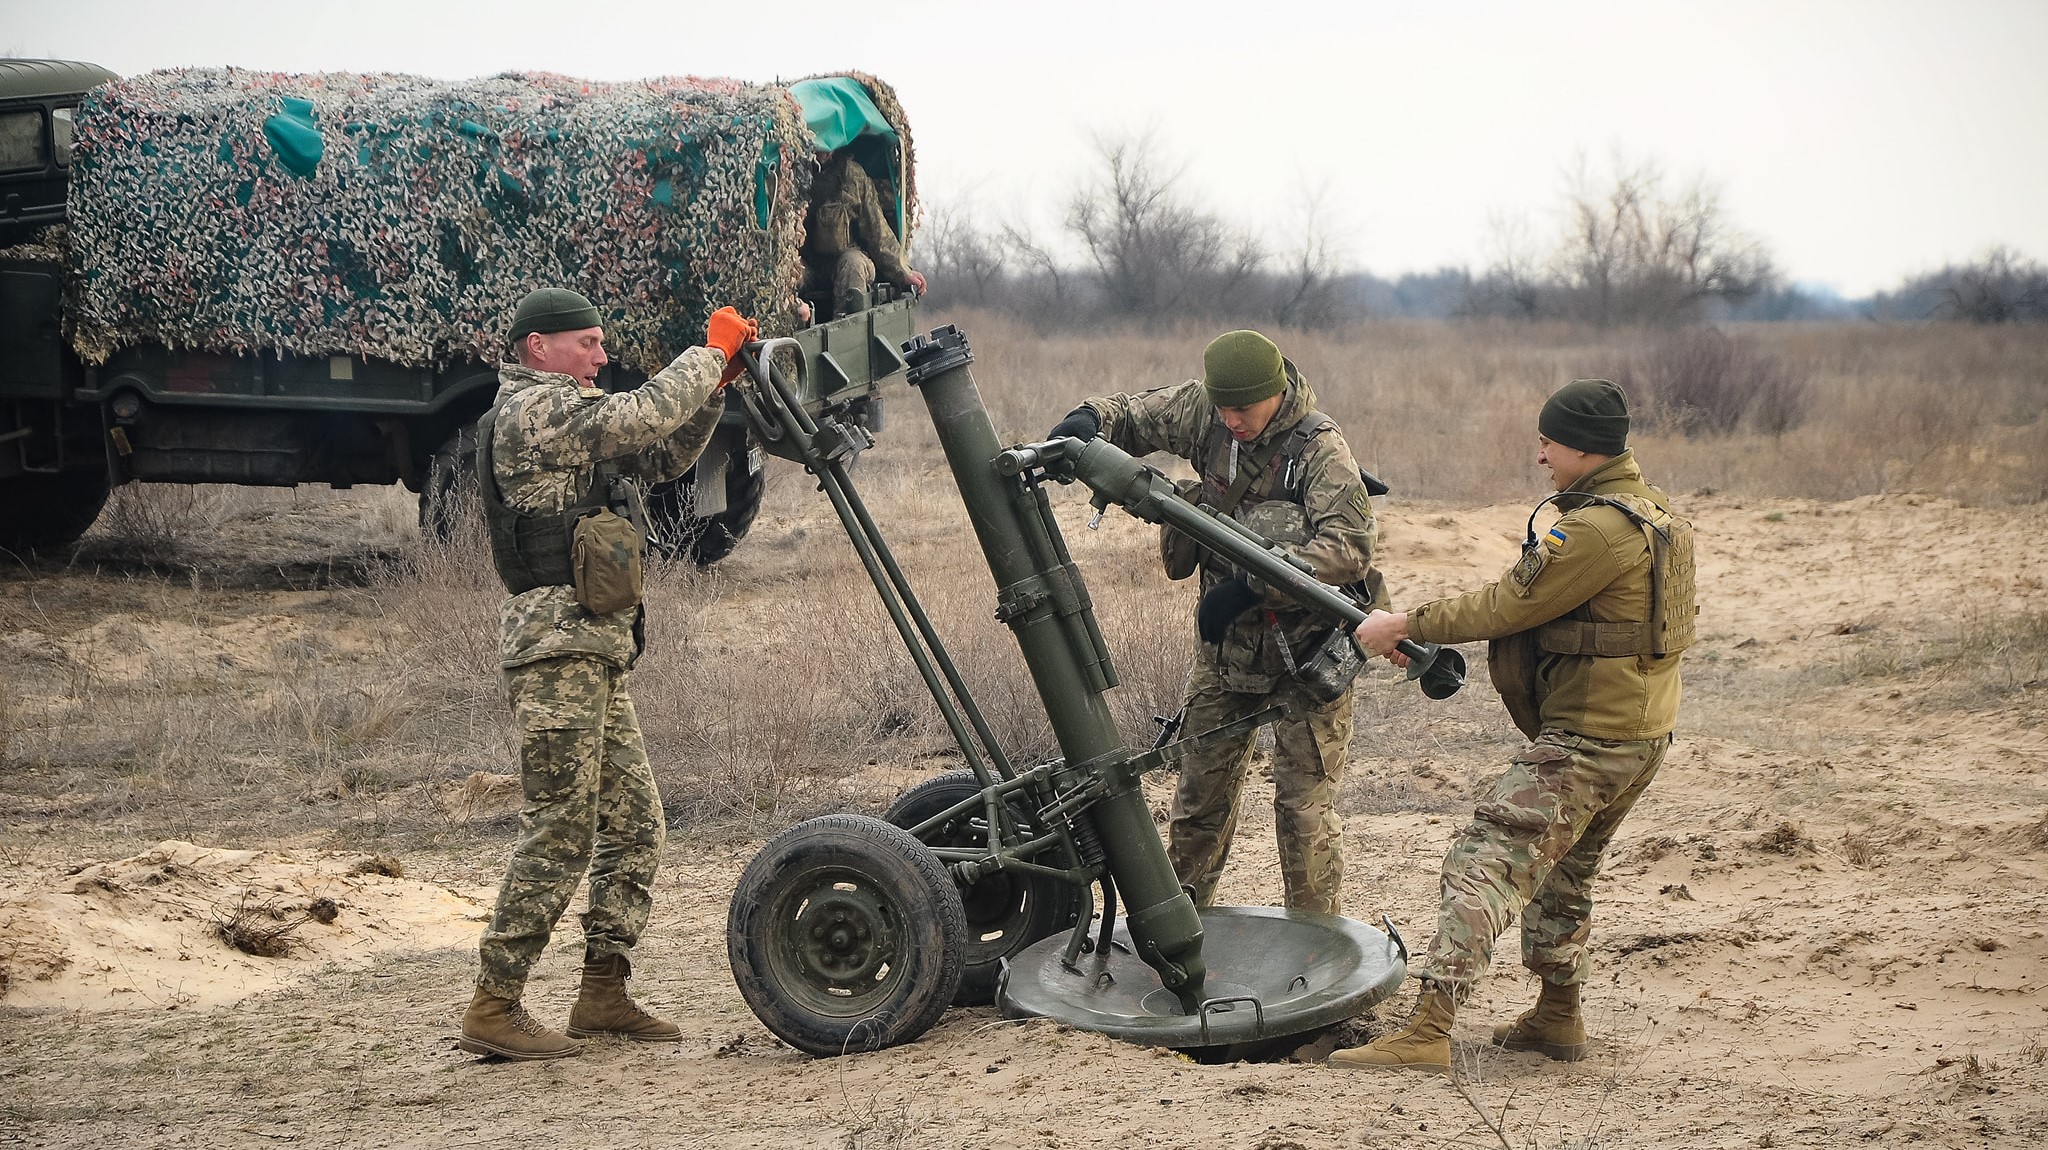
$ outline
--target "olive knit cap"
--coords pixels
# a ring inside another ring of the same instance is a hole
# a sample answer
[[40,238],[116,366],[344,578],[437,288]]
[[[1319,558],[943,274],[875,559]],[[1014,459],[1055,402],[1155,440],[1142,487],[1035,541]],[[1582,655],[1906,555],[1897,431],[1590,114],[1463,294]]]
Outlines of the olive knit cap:
[[1592,454],[1614,456],[1626,451],[1630,420],[1626,395],[1618,385],[1605,379],[1580,379],[1565,385],[1547,399],[1540,412],[1538,426],[1541,435],[1558,444]]
[[1235,330],[1216,337],[1205,349],[1203,386],[1209,400],[1218,407],[1245,407],[1283,392],[1287,382],[1283,358],[1277,346],[1265,336],[1253,330]]
[[528,334],[573,331],[602,326],[598,310],[585,296],[573,290],[549,287],[535,290],[523,297],[517,305],[507,339],[509,344],[516,344]]

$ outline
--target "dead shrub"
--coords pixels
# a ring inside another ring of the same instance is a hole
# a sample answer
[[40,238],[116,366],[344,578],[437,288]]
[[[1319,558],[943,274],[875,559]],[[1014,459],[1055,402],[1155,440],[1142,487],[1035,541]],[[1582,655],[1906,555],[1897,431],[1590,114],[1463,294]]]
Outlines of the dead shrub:
[[350,866],[347,872],[350,876],[373,875],[396,878],[404,878],[405,870],[400,860],[388,854],[376,853],[359,860]]
[[1840,840],[1841,856],[1851,865],[1861,869],[1868,869],[1876,865],[1882,860],[1884,852],[1867,834],[1851,830],[1844,833]]
[[226,944],[243,953],[258,957],[273,958],[286,957],[304,944],[295,935],[296,929],[315,916],[307,911],[293,914],[280,907],[274,898],[252,904],[249,892],[245,892],[232,910],[217,906],[212,911],[215,933]]
[[1779,436],[1797,426],[1804,416],[1810,393],[1809,380],[1778,357],[1710,326],[1684,328],[1660,338],[1649,350],[1630,361],[1618,381],[1651,415],[1650,422],[1666,433],[1690,437],[1730,435],[1745,427],[1763,435]]
[[1812,847],[1812,843],[1798,822],[1788,820],[1765,832],[1753,843],[1756,850],[1788,856],[1796,855]]
[[92,530],[94,534],[119,541],[136,559],[159,560],[176,557],[194,535],[217,529],[244,500],[237,488],[222,486],[132,482],[114,489]]

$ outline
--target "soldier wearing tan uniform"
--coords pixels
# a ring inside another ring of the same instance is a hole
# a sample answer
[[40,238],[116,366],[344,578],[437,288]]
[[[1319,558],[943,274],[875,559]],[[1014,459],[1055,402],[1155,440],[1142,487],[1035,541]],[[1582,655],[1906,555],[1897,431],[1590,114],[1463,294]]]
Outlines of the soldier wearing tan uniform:
[[[524,297],[515,312],[509,340],[518,361],[501,364],[497,403],[479,425],[479,479],[496,564],[510,594],[499,611],[503,683],[521,732],[522,805],[519,838],[480,946],[481,970],[458,1045],[467,1052],[518,1059],[546,1059],[577,1053],[581,1038],[607,1033],[643,1041],[674,1041],[681,1029],[643,1009],[627,995],[628,955],[649,918],[653,882],[665,838],[665,817],[626,685],[642,645],[639,564],[644,528],[637,484],[676,479],[695,462],[723,414],[723,386],[740,371],[733,357],[755,327],[728,307],[712,315],[705,347],[688,349],[639,388],[614,394],[595,386],[606,359],[598,310],[576,292],[543,288]],[[583,979],[565,1036],[536,1022],[521,1006],[524,983],[587,869],[590,877]]]
[[864,309],[868,285],[879,279],[921,294],[927,285],[923,275],[907,266],[898,237],[871,176],[849,152],[824,155],[812,188],[812,200],[805,222],[806,232],[801,254],[807,274],[803,292],[814,295],[829,293],[829,304],[822,319],[835,319]]
[[1489,968],[1495,940],[1519,911],[1524,965],[1542,979],[1537,1006],[1493,1031],[1496,1044],[1570,1061],[1583,1057],[1587,1043],[1578,994],[1590,973],[1592,890],[1607,845],[1664,760],[1679,707],[1681,654],[1694,635],[1693,532],[1659,489],[1646,484],[1626,442],[1629,420],[1625,395],[1608,380],[1579,380],[1551,395],[1539,415],[1539,462],[1550,469],[1563,517],[1538,537],[1533,514],[1521,558],[1501,579],[1464,596],[1426,603],[1405,614],[1375,612],[1354,632],[1361,646],[1404,663],[1393,647],[1402,638],[1447,644],[1491,639],[1489,667],[1511,715],[1532,743],[1516,756],[1446,855],[1437,935],[1417,972],[1423,988],[1407,1028],[1374,1042],[1331,1055],[1331,1065],[1449,1071],[1453,1012]]
[[[1089,399],[1054,427],[1052,436],[1102,437],[1136,456],[1162,450],[1189,460],[1201,484],[1190,498],[1236,518],[1310,564],[1319,580],[1335,585],[1378,585],[1371,569],[1377,529],[1362,474],[1336,425],[1315,409],[1315,396],[1307,381],[1270,340],[1253,330],[1219,335],[1204,352],[1204,378],[1147,392]],[[1334,805],[1352,733],[1352,698],[1348,688],[1332,702],[1310,698],[1290,673],[1328,628],[1277,593],[1256,585],[1223,560],[1202,551],[1196,646],[1181,729],[1197,734],[1281,703],[1291,710],[1274,728],[1275,820],[1286,906],[1335,914],[1343,874],[1342,821]],[[1230,849],[1255,740],[1254,732],[1198,750],[1181,760],[1167,849],[1173,866],[1200,906],[1211,905]],[[1195,554],[1189,548],[1186,569],[1168,571],[1176,579],[1194,572]]]

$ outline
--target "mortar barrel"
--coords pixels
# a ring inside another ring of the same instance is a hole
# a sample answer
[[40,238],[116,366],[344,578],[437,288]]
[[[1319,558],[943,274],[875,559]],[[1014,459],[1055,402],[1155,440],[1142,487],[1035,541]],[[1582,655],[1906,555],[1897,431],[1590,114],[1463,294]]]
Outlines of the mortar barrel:
[[922,395],[998,591],[998,615],[1013,631],[1071,774],[1098,779],[1107,793],[1084,812],[1100,834],[1110,872],[1130,910],[1128,923],[1137,952],[1191,1011],[1199,1004],[1204,977],[1201,920],[1172,870],[1121,736],[1099,686],[1102,673],[1090,667],[1091,652],[1078,650],[1071,618],[1093,621],[1077,571],[1061,559],[1057,527],[1034,489],[1013,475],[1000,475],[993,463],[1003,450],[968,367],[973,358],[964,334],[948,325],[906,347],[909,383]]

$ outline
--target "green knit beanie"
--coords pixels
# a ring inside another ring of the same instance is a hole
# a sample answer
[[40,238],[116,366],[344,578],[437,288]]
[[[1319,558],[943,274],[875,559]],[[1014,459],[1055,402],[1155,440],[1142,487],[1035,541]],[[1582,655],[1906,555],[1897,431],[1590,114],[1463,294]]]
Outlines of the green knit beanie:
[[561,288],[541,288],[526,294],[517,305],[508,337],[508,344],[515,345],[528,334],[573,331],[602,326],[598,310],[585,296],[572,290]]
[[1282,356],[1275,343],[1254,330],[1235,330],[1216,337],[1205,349],[1203,386],[1209,400],[1218,407],[1246,407],[1283,392],[1287,382]]
[[1545,438],[1567,447],[1593,454],[1613,456],[1626,451],[1630,420],[1626,395],[1616,383],[1603,379],[1580,379],[1565,385],[1547,399],[1539,414],[1538,429]]

